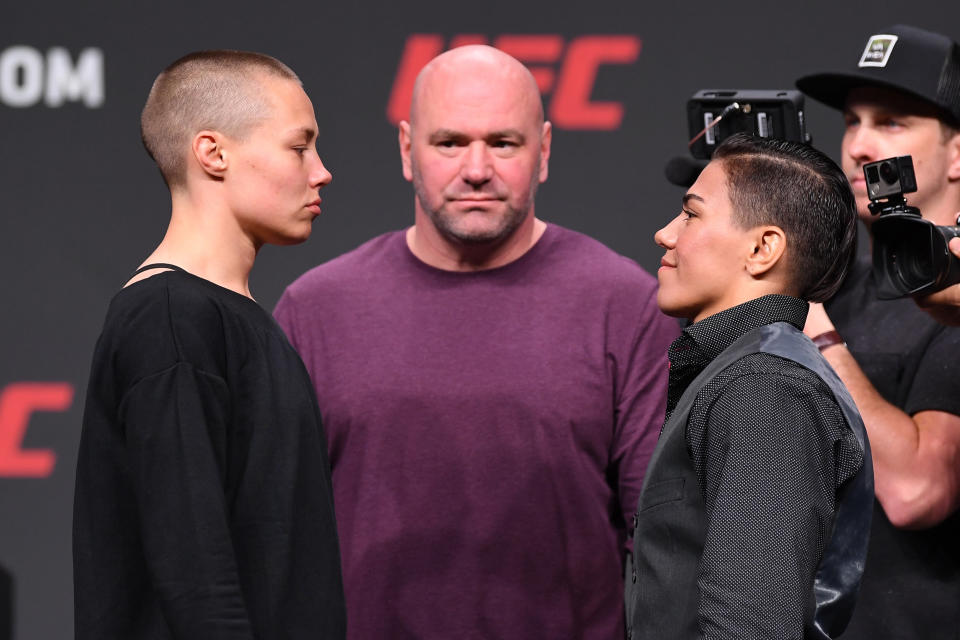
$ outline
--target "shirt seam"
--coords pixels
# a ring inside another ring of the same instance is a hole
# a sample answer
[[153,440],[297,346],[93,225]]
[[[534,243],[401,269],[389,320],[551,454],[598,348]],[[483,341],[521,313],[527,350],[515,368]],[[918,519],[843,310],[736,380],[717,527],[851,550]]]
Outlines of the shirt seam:
[[125,405],[130,395],[143,383],[150,379],[167,373],[181,366],[186,366],[201,375],[212,379],[225,387],[227,386],[226,380],[221,376],[204,370],[197,367],[188,361],[179,359],[169,366],[162,369],[143,376],[131,384],[120,399],[117,405],[117,413],[118,423],[122,423],[120,417],[123,413]]

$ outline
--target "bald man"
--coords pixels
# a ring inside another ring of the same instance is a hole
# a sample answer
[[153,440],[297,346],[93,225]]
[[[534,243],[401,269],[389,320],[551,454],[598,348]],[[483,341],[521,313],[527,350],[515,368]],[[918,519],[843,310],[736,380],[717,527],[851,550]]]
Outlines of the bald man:
[[281,330],[251,296],[247,281],[256,256],[263,244],[294,244],[306,239],[319,212],[319,190],[332,180],[316,150],[317,126],[313,106],[296,75],[284,64],[262,53],[203,50],[178,59],[157,77],[142,113],[142,138],[169,188],[172,204],[170,223],[162,241],[112,301],[93,357],[77,465],[74,522],[75,639],[80,640],[308,640],[344,638],[346,621],[326,443],[307,371]]
[[533,208],[537,186],[548,178],[552,126],[545,122],[536,83],[523,65],[495,49],[473,45],[444,53],[425,66],[416,83],[410,121],[400,123],[399,142],[404,177],[414,185],[414,225],[389,233],[305,274],[287,289],[274,314],[306,362],[316,388],[329,440],[351,638],[615,638],[624,634],[622,577],[630,521],[664,414],[666,350],[679,328],[656,308],[654,279],[637,265],[584,236],[538,219]]

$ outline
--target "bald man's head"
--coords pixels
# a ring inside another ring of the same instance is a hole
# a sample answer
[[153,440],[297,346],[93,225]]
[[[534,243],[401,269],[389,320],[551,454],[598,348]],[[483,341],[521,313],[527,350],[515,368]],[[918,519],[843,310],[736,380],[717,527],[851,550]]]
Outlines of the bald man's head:
[[546,180],[552,128],[544,119],[539,90],[533,76],[521,63],[507,54],[486,46],[468,46],[451,50],[435,58],[421,71],[415,86],[409,122],[400,122],[400,144],[404,176],[414,184],[418,219],[428,223],[452,247],[496,246],[533,218],[534,198],[538,185]]
[[543,125],[544,115],[539,89],[535,79],[526,66],[510,55],[487,45],[469,45],[449,50],[441,54],[428,63],[418,75],[414,86],[410,112],[410,124],[415,127],[418,116],[419,106],[430,99],[431,95],[438,90],[449,90],[452,85],[467,85],[480,77],[498,85],[504,91],[515,92],[516,96],[532,108],[538,125]]

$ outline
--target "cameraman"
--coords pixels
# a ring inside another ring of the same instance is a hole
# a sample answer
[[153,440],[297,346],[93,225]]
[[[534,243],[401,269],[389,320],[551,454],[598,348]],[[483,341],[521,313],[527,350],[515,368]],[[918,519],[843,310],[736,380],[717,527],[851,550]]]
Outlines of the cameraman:
[[[867,428],[873,451],[877,496],[868,556],[858,605],[844,638],[956,638],[960,623],[960,513],[960,330],[939,325],[908,299],[878,301],[868,258],[855,267],[836,296],[824,305],[812,305],[804,331],[812,337],[852,394]],[[797,81],[798,88],[816,100],[843,111],[846,124],[841,163],[856,197],[858,212],[869,231],[871,222],[862,165],[893,156],[912,155],[919,189],[907,199],[937,225],[954,225],[960,205],[960,47],[947,37],[912,27],[896,25],[855,45],[854,67],[841,72],[810,75]]]
[[[917,304],[926,311],[940,323],[952,326],[960,326],[960,283],[946,288],[940,291],[921,298],[916,299]],[[960,260],[960,238],[952,238],[949,244],[950,252]]]

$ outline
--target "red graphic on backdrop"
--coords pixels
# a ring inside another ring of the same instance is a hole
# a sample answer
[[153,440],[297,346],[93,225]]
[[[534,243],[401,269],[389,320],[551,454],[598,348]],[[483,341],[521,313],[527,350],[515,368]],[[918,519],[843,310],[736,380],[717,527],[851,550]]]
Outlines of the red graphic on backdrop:
[[64,411],[70,408],[74,394],[73,386],[68,383],[19,382],[8,385],[0,394],[0,477],[28,477],[39,478],[51,476],[57,458],[53,451],[46,449],[22,449],[23,440],[32,414],[38,411]]
[[[614,130],[620,127],[625,110],[620,102],[590,100],[599,67],[606,65],[626,65],[637,61],[641,47],[641,39],[631,35],[586,35],[575,38],[567,44],[561,35],[541,34],[537,35],[501,35],[493,41],[493,46],[512,55],[528,66],[543,94],[552,94],[547,110],[547,116],[557,128],[585,130]],[[416,76],[426,63],[444,50],[444,36],[437,34],[415,34],[407,38],[387,106],[387,119],[394,125],[408,118],[410,101]],[[482,35],[462,34],[450,38],[449,48],[471,44],[488,44],[488,39]]]

